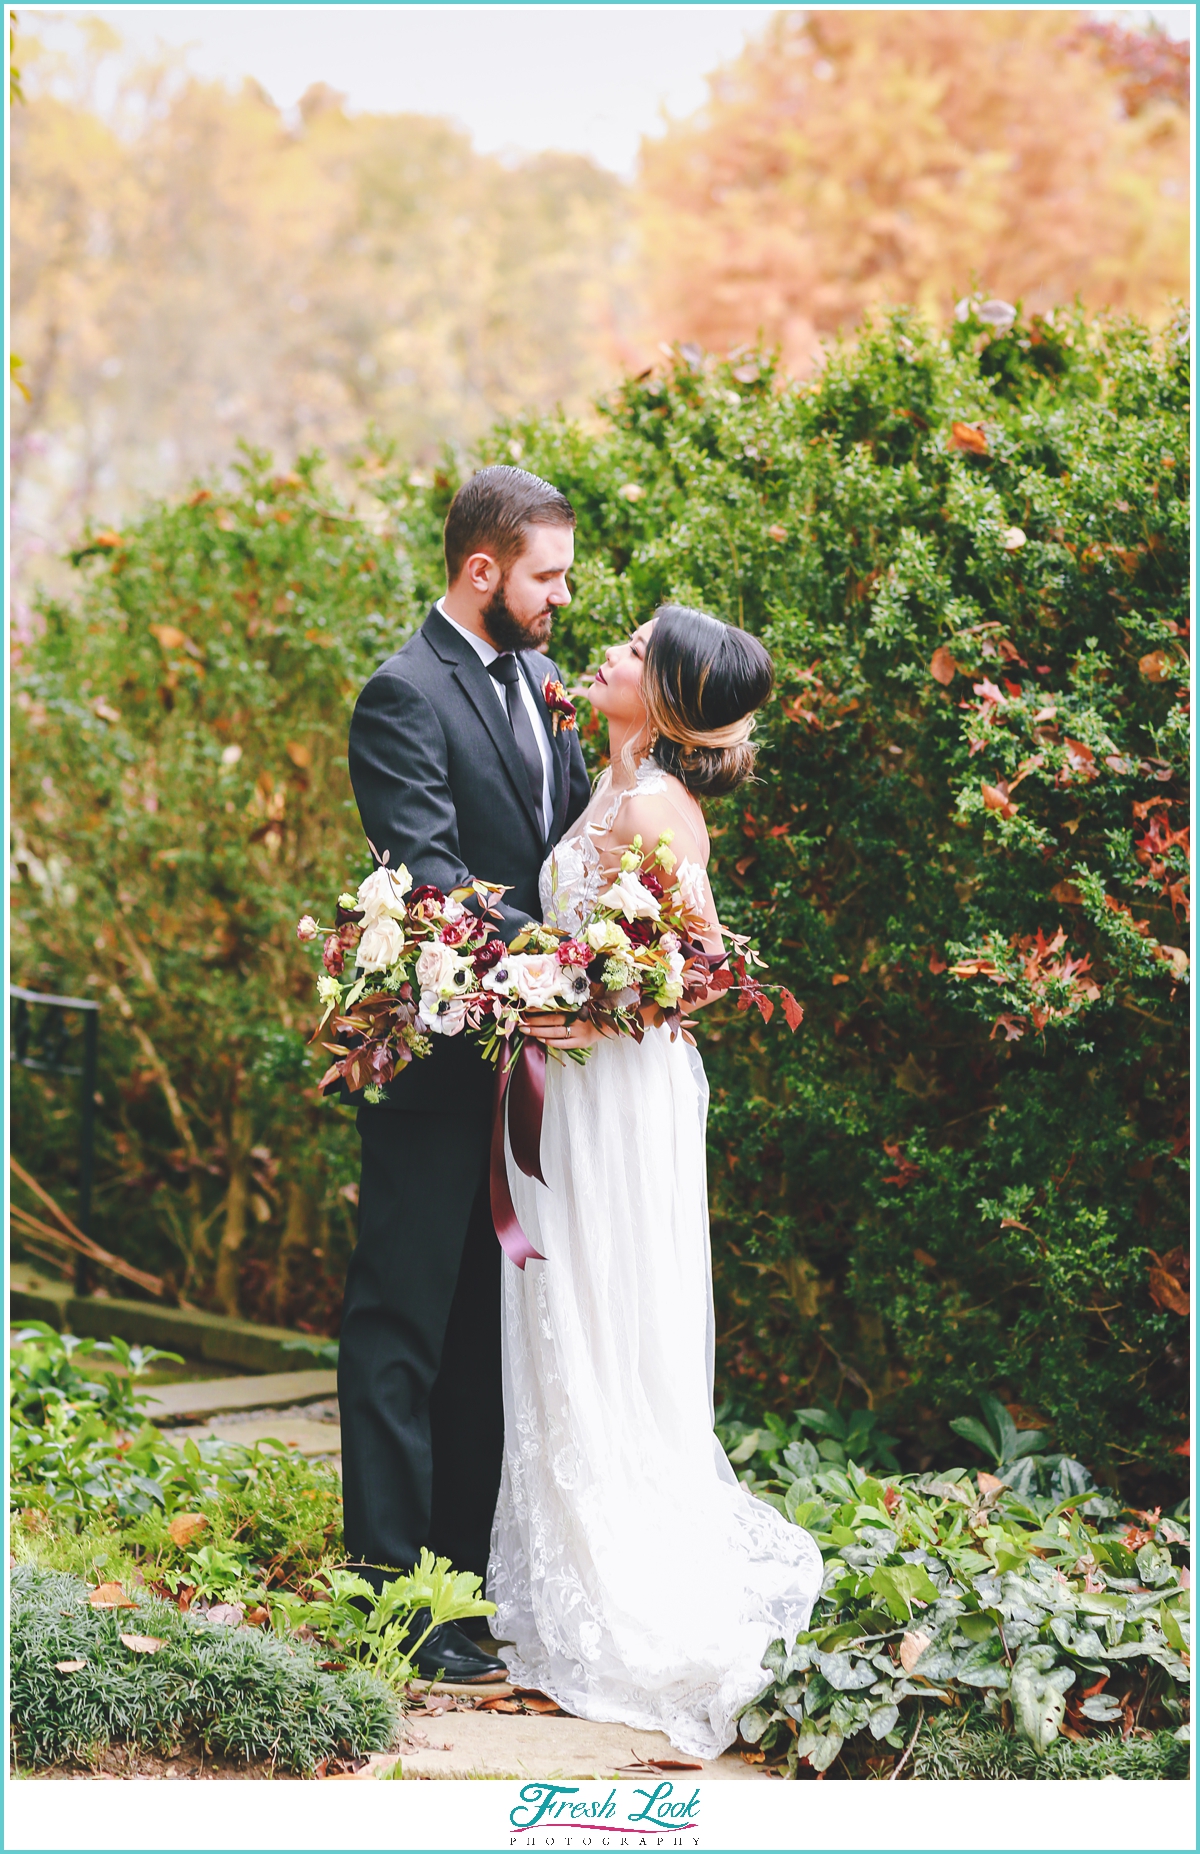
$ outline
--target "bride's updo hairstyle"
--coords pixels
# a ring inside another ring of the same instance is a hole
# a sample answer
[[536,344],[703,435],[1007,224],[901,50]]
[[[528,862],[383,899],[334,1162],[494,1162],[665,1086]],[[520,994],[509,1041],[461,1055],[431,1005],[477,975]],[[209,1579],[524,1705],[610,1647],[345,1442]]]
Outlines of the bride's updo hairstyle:
[[736,788],[753,774],[755,751],[751,741],[755,711],[768,699],[774,682],[773,660],[758,638],[693,608],[677,605],[658,607],[644,658],[641,689],[654,737],[651,757],[697,796],[720,796]]

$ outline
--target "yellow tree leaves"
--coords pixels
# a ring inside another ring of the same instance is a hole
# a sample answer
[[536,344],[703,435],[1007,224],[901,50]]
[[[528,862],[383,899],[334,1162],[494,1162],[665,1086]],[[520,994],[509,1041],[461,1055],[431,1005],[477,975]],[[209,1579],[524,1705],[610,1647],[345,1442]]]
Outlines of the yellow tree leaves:
[[88,513],[122,514],[141,492],[170,495],[197,474],[226,466],[239,436],[288,458],[313,446],[346,460],[374,420],[413,457],[477,438],[496,417],[560,403],[581,411],[621,368],[628,288],[618,251],[627,237],[625,184],[584,157],[549,152],[515,164],[474,152],[468,134],[448,123],[415,115],[347,115],[327,86],[313,86],[292,126],[253,83],[237,91],[116,60],[124,124],[94,108],[83,77],[84,53],[59,70],[26,29],[20,36],[28,105],[13,123],[12,252],[14,337],[30,402],[14,397],[17,529],[27,508],[40,536],[74,538]]
[[1074,297],[1159,318],[1188,285],[1188,118],[1177,75],[1186,51],[1142,58],[1143,35],[1098,36],[1080,27],[1081,15],[1043,10],[927,8],[911,10],[837,9],[779,14],[765,36],[712,80],[706,109],[644,145],[640,219],[657,333],[722,349],[760,337],[780,342],[792,367],[808,369],[816,339],[853,326],[866,308],[910,302],[942,321],[975,275],[990,289],[1037,312]]

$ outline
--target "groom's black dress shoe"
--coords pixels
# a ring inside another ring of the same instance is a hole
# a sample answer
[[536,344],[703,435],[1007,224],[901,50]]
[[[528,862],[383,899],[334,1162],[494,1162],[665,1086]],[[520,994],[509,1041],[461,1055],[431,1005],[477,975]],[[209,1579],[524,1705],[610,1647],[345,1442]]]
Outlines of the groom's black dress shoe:
[[[478,1646],[454,1623],[448,1622],[433,1630],[417,1652],[416,1665],[419,1677],[433,1681],[440,1673],[445,1680],[456,1683],[482,1683],[507,1680],[507,1670],[501,1661]],[[418,1635],[423,1624],[418,1621],[415,1630]]]

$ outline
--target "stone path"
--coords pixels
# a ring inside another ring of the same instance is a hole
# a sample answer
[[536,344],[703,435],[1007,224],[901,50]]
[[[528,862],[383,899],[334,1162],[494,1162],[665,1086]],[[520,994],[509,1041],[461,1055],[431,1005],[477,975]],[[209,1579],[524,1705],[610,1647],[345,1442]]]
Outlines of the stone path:
[[173,1440],[209,1436],[244,1447],[268,1438],[293,1447],[306,1456],[330,1456],[340,1466],[340,1435],[335,1372],[324,1369],[202,1381],[160,1387],[147,1405],[147,1414]]
[[[697,1761],[682,1758],[662,1733],[637,1730],[621,1725],[595,1723],[563,1715],[541,1716],[454,1710],[437,1719],[410,1719],[398,1754],[405,1779],[460,1779],[476,1777],[557,1778],[603,1778],[663,1775],[678,1781],[694,1778],[769,1781],[762,1769],[747,1764],[734,1752],[691,1768]],[[686,1764],[690,1768],[655,1771],[651,1760],[667,1764]],[[394,1755],[372,1760],[376,1766],[394,1763]],[[637,1770],[639,1762],[651,1768]]]
[[299,1405],[336,1396],[336,1371],[325,1369],[310,1369],[251,1377],[218,1378],[164,1385],[157,1388],[145,1406],[149,1420],[160,1424],[167,1420],[198,1420],[215,1414]]
[[[663,1734],[557,1714],[475,1709],[481,1699],[519,1704],[508,1685],[421,1688],[427,1710],[408,1715],[398,1755],[405,1779],[643,1777],[659,1774],[767,1782],[766,1773],[732,1752],[694,1769],[656,1772],[653,1765],[687,1764]],[[254,1377],[199,1381],[159,1387],[147,1414],[174,1438],[211,1436],[243,1446],[267,1437],[291,1445],[307,1456],[327,1456],[340,1468],[336,1372],[307,1370]],[[375,1756],[357,1777],[370,1780],[396,1764],[397,1752]]]

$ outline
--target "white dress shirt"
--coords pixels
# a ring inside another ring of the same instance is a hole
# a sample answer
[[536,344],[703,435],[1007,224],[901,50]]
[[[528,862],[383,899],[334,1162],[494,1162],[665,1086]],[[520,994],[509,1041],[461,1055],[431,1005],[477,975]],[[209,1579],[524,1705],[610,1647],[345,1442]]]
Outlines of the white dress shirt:
[[[526,676],[521,671],[517,685],[531,720],[542,763],[542,811],[544,834],[549,838],[553,820],[553,764],[550,744],[543,717]],[[453,629],[471,645],[486,669],[501,653],[487,640],[459,624],[446,613],[443,602],[438,600],[435,608]],[[506,724],[511,728],[504,686],[489,674],[488,679],[504,714]]]

